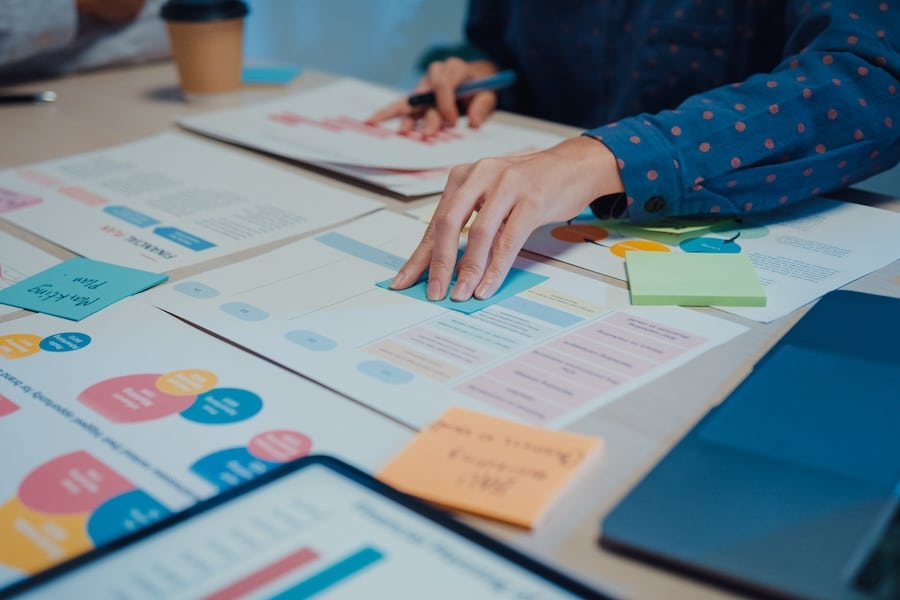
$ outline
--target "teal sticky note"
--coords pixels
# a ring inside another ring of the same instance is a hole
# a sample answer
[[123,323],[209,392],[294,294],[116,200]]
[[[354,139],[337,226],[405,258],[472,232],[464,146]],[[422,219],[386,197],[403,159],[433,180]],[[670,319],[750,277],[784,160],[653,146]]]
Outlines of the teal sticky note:
[[300,67],[293,65],[283,65],[247,64],[242,67],[241,78],[242,83],[247,84],[280,85],[285,85],[294,79],[301,71]]
[[[467,314],[473,313],[493,305],[539,284],[548,279],[547,276],[536,274],[520,269],[512,268],[500,288],[489,298],[482,300],[472,298],[466,301],[457,302],[450,299],[450,292],[442,301],[429,301],[426,295],[427,281],[423,279],[409,288],[402,290],[393,290],[403,295]],[[375,283],[378,287],[389,289],[390,279]],[[450,290],[455,283],[455,277],[451,282]]]
[[742,254],[687,253],[628,251],[626,255],[626,268],[632,304],[639,305],[730,306],[766,306],[765,291],[749,258]]
[[84,258],[73,258],[23,280],[0,291],[0,303],[78,321],[126,297],[168,280],[168,276]]

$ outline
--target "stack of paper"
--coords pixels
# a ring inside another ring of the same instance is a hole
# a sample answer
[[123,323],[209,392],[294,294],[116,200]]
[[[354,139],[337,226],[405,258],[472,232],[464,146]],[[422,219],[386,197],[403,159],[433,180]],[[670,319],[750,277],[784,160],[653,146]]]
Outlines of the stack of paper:
[[472,162],[484,157],[527,153],[554,145],[561,140],[559,136],[503,124],[492,119],[478,129],[468,128],[465,118],[456,126],[427,139],[417,132],[406,135],[398,134],[398,121],[391,121],[375,126],[364,122],[368,117],[400,97],[400,92],[353,79],[343,79],[331,84],[250,106],[182,118],[178,123],[196,132],[328,169],[407,196],[437,193],[443,189],[449,169],[458,164]]

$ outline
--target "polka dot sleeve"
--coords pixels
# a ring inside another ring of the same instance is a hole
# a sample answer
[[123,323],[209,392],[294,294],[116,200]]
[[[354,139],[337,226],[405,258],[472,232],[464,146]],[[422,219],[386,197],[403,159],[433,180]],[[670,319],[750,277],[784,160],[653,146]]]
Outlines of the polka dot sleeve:
[[626,191],[629,217],[638,222],[674,215],[735,214],[764,211],[847,186],[892,166],[900,160],[900,82],[900,53],[889,38],[900,31],[900,0],[855,2],[789,3],[788,19],[793,31],[782,62],[773,71],[687,98],[677,109],[632,117],[585,132],[606,144],[617,158]]

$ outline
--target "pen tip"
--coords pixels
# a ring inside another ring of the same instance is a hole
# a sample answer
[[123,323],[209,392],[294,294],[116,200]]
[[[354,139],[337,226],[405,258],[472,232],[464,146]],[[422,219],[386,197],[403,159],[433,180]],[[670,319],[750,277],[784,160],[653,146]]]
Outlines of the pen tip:
[[52,91],[45,91],[38,94],[38,100],[42,102],[54,102],[57,98],[57,94]]

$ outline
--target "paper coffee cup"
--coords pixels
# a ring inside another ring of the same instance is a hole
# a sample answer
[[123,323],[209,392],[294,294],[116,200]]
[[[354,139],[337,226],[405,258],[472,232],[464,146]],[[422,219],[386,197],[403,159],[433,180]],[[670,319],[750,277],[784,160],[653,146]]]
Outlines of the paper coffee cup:
[[188,97],[220,94],[235,91],[240,87],[243,37],[243,20],[249,11],[246,4],[239,0],[169,0],[161,9],[161,16],[166,22],[172,52],[178,73],[180,87]]

